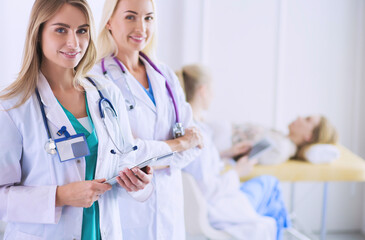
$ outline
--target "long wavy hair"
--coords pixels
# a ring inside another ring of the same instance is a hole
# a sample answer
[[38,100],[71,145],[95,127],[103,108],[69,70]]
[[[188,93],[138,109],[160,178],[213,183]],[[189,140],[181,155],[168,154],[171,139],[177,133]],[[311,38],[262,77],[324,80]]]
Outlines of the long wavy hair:
[[27,101],[34,92],[38,81],[39,71],[41,67],[42,59],[42,51],[40,41],[43,27],[45,23],[55,15],[64,4],[69,4],[81,10],[85,15],[90,26],[90,37],[89,44],[84,56],[76,67],[74,68],[75,74],[73,81],[74,86],[79,86],[79,79],[84,76],[94,66],[96,59],[96,52],[94,26],[93,16],[90,8],[86,1],[87,0],[36,0],[32,8],[26,38],[21,69],[16,80],[3,91],[0,96],[0,99],[9,99],[21,95],[21,97],[19,101],[13,108],[19,107]]

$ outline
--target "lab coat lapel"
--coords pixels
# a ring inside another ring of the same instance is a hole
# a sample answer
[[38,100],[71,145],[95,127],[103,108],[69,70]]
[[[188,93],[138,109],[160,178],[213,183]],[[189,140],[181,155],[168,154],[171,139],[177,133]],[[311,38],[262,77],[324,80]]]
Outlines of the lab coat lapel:
[[[76,134],[76,133],[71,123],[67,117],[61,106],[58,102],[51,89],[46,79],[42,73],[40,73],[39,76],[38,88],[41,98],[42,101],[44,105],[46,116],[49,122],[53,124],[57,130],[61,129],[62,126],[66,126],[67,131],[72,135]],[[54,133],[50,128],[53,139],[54,138],[59,138],[55,131]]]
[[[132,93],[136,99],[138,99],[141,101],[136,101],[137,103],[136,104],[140,103],[141,102],[146,105],[155,113],[156,113],[156,108],[155,106],[141,85],[138,81],[128,70],[122,63],[123,67],[124,66],[126,73],[126,80],[130,88]],[[125,98],[129,96],[125,94]],[[114,61],[113,58],[112,61]],[[121,74],[123,74],[122,71]]]
[[[40,94],[41,100],[44,105],[45,113],[48,121],[51,134],[54,139],[65,137],[63,135],[58,137],[57,132],[62,126],[66,126],[66,128],[70,135],[75,135],[76,133],[72,125],[64,111],[54,95],[46,79],[42,73],[39,73],[39,77],[37,86]],[[76,164],[75,161],[70,161],[66,163],[61,163],[67,170],[71,176],[78,176],[73,180],[77,181],[81,181],[85,179],[84,174],[80,173]],[[72,175],[71,172],[75,172]]]
[[141,58],[144,63],[148,77],[149,77],[155,100],[156,105],[155,107],[157,114],[157,116],[166,116],[163,114],[166,110],[165,108],[166,104],[165,104],[168,99],[166,99],[166,93],[165,95],[166,89],[166,79],[151,66],[145,59]]
[[99,176],[100,166],[100,165],[103,160],[104,159],[99,157],[99,156],[103,156],[103,150],[102,146],[104,146],[104,140],[106,139],[106,135],[103,130],[104,129],[100,114],[98,105],[99,103],[100,98],[99,94],[97,90],[88,80],[84,79],[83,78],[83,82],[87,97],[89,112],[91,116],[95,129],[98,138],[98,157],[95,176]]
[[155,127],[155,139],[159,139],[161,135],[163,136],[170,133],[162,133],[160,129],[166,129],[166,123],[170,123],[170,115],[169,110],[172,105],[171,98],[167,91],[166,84],[166,78],[159,73],[145,60],[141,58],[144,62],[148,76],[149,76],[153,91],[155,99],[156,105],[157,119]]

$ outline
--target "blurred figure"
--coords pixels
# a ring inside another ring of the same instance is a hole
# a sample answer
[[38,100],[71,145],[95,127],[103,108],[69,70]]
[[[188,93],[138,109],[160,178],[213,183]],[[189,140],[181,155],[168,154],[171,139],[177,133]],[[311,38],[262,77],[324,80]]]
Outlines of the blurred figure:
[[[283,133],[272,129],[268,129],[258,125],[248,124],[234,125],[232,131],[232,141],[234,145],[240,142],[248,142],[253,143],[258,141],[265,137],[270,138],[275,143],[272,149],[262,154],[258,159],[259,164],[264,164],[268,165],[273,164],[279,164],[284,162],[291,158],[300,159],[304,160],[306,153],[313,144],[333,144],[337,143],[338,135],[336,130],[324,116],[316,115],[312,115],[304,118],[300,116],[288,126],[289,132],[288,136]],[[327,156],[323,156],[325,159]]]
[[[257,160],[248,160],[246,156],[239,158],[236,164],[229,170],[224,172],[225,166],[216,147],[213,142],[211,129],[205,124],[201,113],[208,108],[212,99],[211,84],[211,76],[209,72],[205,67],[198,65],[190,65],[184,67],[178,74],[185,89],[187,101],[192,105],[194,119],[196,124],[200,129],[203,135],[205,144],[201,154],[198,159],[189,164],[184,170],[189,173],[194,177],[208,204],[208,217],[212,226],[228,233],[238,239],[260,240],[271,239],[281,239],[282,229],[288,227],[290,223],[288,217],[282,198],[278,180],[270,176],[264,176],[253,179],[242,184],[240,182],[240,177],[244,176],[250,173]],[[241,154],[247,154],[250,148],[250,144],[242,142],[221,153],[223,157],[229,157]]]

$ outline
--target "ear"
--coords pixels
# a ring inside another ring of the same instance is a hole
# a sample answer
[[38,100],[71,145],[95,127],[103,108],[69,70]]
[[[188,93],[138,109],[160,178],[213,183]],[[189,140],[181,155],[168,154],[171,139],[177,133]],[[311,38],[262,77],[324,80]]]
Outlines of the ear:
[[106,25],[105,28],[110,31],[111,31],[111,27],[110,20],[109,20]]
[[207,94],[208,88],[207,90],[207,85],[205,84],[203,84],[199,86],[198,89],[199,94],[206,96],[205,95]]

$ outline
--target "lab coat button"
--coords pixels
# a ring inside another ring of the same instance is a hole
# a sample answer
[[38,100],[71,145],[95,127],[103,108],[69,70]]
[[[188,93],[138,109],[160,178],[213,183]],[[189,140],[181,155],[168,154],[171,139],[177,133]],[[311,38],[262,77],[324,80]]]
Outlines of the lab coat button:
[[76,159],[78,160],[76,161],[78,164],[81,163],[80,159]]

